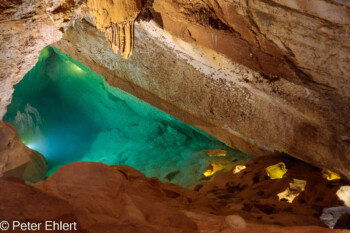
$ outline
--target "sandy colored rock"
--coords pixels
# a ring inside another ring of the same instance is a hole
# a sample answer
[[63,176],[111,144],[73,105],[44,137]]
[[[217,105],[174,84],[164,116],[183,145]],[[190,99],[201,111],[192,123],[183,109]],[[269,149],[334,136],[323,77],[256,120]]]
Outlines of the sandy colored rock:
[[89,12],[93,18],[96,26],[101,32],[105,32],[106,38],[113,50],[117,54],[119,50],[125,59],[127,59],[132,55],[134,36],[134,22],[141,10],[142,5],[141,0],[116,0],[112,1],[104,0],[88,0],[87,5],[89,8]]
[[133,56],[126,61],[106,48],[109,44],[104,41],[104,35],[97,32],[93,26],[84,21],[76,22],[74,27],[66,32],[64,39],[54,45],[75,58],[83,62],[98,73],[104,76],[109,84],[122,89],[148,102],[181,120],[210,134],[230,145],[252,155],[268,155],[277,151],[286,153],[323,168],[327,168],[341,174],[345,177],[349,177],[349,160],[346,155],[350,149],[346,139],[349,131],[346,130],[350,113],[345,102],[337,104],[329,95],[295,83],[282,78],[273,81],[258,73],[231,61],[213,50],[204,49],[171,37],[153,23],[140,22],[135,25],[135,50]]
[[21,80],[24,76],[36,63],[42,49],[48,45],[53,43],[61,39],[65,26],[72,24],[71,18],[75,19],[82,15],[80,7],[84,6],[81,1],[76,0],[54,0],[46,1],[26,0],[24,1],[2,1],[0,4],[0,69],[0,120],[6,112],[6,106],[10,103],[14,85]]
[[336,193],[340,200],[344,201],[344,204],[349,207],[350,207],[350,186],[348,185],[340,187],[340,189],[336,192],[338,193]]
[[116,24],[128,21],[134,21],[139,13],[141,9],[142,5],[140,0],[117,0],[109,1],[105,0],[101,1],[93,0],[87,0],[87,6],[89,7],[89,11],[93,18],[97,28],[103,32],[109,27],[113,24]]
[[38,152],[32,150],[24,145],[20,139],[14,127],[9,124],[5,122],[0,121],[0,177],[12,176],[17,177],[24,179],[28,183],[35,183],[40,181],[44,179],[47,171],[46,161],[44,157]]

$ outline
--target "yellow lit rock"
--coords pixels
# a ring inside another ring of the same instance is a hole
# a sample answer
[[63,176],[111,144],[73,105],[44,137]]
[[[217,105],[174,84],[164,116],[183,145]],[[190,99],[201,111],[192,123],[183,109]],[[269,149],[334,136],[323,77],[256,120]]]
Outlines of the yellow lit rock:
[[244,165],[236,165],[233,171],[233,174],[236,174],[245,169],[247,167]]
[[88,0],[87,3],[90,13],[93,18],[97,28],[101,31],[105,33],[107,41],[109,42],[115,54],[119,50],[124,58],[126,59],[131,56],[133,48],[134,32],[134,22],[140,11],[142,6],[141,0]]
[[221,163],[212,163],[208,166],[210,167],[202,174],[207,177],[210,176],[212,176],[214,174],[218,171],[220,171],[224,169],[225,168],[225,164]]
[[222,149],[212,149],[214,150],[210,150],[206,152],[207,155],[212,156],[223,156],[223,157],[227,155],[227,151],[226,151]]
[[290,183],[288,188],[284,191],[280,193],[277,194],[279,200],[284,199],[288,201],[286,202],[292,203],[295,198],[303,191],[305,190],[305,188],[307,181],[303,180],[295,179],[292,180],[294,181]]
[[328,180],[334,180],[341,179],[340,175],[339,175],[336,173],[327,169],[323,169],[322,172],[322,177]]
[[287,171],[285,164],[282,162],[279,163],[274,165],[272,165],[266,168],[267,175],[272,179],[281,179],[283,176]]

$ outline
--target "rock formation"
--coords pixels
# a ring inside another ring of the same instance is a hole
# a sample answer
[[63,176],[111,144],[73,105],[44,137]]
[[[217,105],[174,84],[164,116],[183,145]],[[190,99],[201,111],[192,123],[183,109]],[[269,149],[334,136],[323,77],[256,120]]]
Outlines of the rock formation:
[[[61,221],[69,223],[77,222],[77,232],[93,233],[98,232],[119,232],[124,233],[129,232],[152,233],[159,232],[206,233],[210,232],[231,233],[280,232],[297,233],[318,232],[322,233],[333,232],[345,233],[350,231],[344,230],[332,230],[316,226],[298,226],[288,227],[266,224],[260,224],[253,220],[247,221],[221,204],[195,191],[182,188],[176,185],[160,182],[155,178],[146,178],[139,172],[127,166],[108,166],[100,163],[80,162],[70,164],[62,167],[52,176],[46,180],[37,184],[33,187],[26,185],[18,180],[10,178],[0,180],[0,196],[1,206],[0,219],[10,221],[15,220],[19,221],[40,223],[48,220]],[[297,214],[296,218],[305,218]]]
[[15,1],[6,1],[0,2],[0,42],[1,40],[0,50],[0,120],[6,112],[6,106],[10,103],[14,85],[21,80],[26,73],[35,65],[42,49],[48,45],[60,40],[67,25],[72,25],[74,20],[70,20],[81,17],[81,14],[85,15],[85,5],[80,0],[72,1],[68,0],[48,1],[37,1],[33,0]]
[[[349,147],[346,139],[349,131],[345,130],[349,117],[348,104],[339,98],[334,101],[330,99],[333,94],[308,88],[302,84],[297,84],[282,78],[272,81],[264,76],[245,67],[237,65],[218,53],[198,46],[171,38],[153,23],[142,22],[135,24],[135,50],[132,58],[125,61],[117,56],[111,51],[105,49],[108,44],[104,42],[104,35],[97,33],[89,23],[84,21],[76,23],[75,27],[67,31],[63,40],[54,45],[58,48],[81,61],[105,77],[110,84],[129,92],[184,121],[216,137],[231,146],[252,155],[266,155],[277,151],[286,153],[323,168],[327,168],[341,174],[345,177],[349,177],[347,170],[349,163],[348,159]],[[208,34],[204,30],[201,34]]]
[[88,0],[87,4],[89,8],[89,11],[94,20],[96,26],[101,32],[105,32],[106,38],[115,54],[117,54],[119,50],[125,59],[129,58],[132,54],[134,37],[134,22],[140,11],[142,5],[140,0],[117,0],[113,1],[103,0],[104,1],[96,0]]
[[[342,186],[347,183],[342,180],[328,180],[322,177],[321,169],[311,166],[299,160],[286,156],[265,156],[254,159],[247,163],[245,169],[235,174],[231,171],[217,175],[211,181],[197,185],[194,189],[208,197],[216,199],[216,201],[224,205],[232,211],[239,214],[248,221],[255,221],[261,223],[275,224],[287,226],[300,225],[314,225],[325,226],[319,219],[324,208],[339,206],[344,206],[345,202],[338,198],[337,193]],[[283,177],[278,179],[269,177],[265,168],[283,162],[288,170]],[[280,195],[285,191],[285,197]]]
[[34,183],[44,180],[47,170],[45,158],[39,153],[25,146],[20,139],[15,129],[9,124],[5,122],[0,121],[0,177],[12,176],[21,178],[28,183]]
[[[342,207],[336,207],[328,208],[324,209],[320,218],[329,228],[333,229],[337,222],[342,216],[346,214],[350,215],[350,207],[340,206]],[[350,224],[349,222],[348,224]]]
[[[75,20],[84,16],[88,9],[83,1],[27,1],[6,1],[1,3],[0,20],[0,38],[2,42],[0,49],[0,117],[5,113],[5,109],[11,98],[13,87],[35,63],[42,48],[60,39],[65,31],[64,39],[57,44],[63,51],[83,62],[99,73],[105,76],[108,82],[134,94],[175,116],[215,136],[230,145],[253,155],[264,155],[277,151],[289,154],[320,167],[336,171],[348,180],[350,163],[347,155],[350,151],[349,140],[350,99],[349,88],[349,3],[341,0],[286,1],[279,0],[269,1],[260,0],[250,1],[197,0],[185,1],[142,1],[143,7],[133,37],[133,23],[141,8],[141,1],[86,1],[94,21],[88,25],[89,18],[74,25]],[[137,52],[133,59],[121,60],[109,51],[121,50],[125,58],[131,55],[134,39]],[[109,50],[108,45],[95,28],[104,32],[113,49]],[[157,25],[143,21],[152,19]]]
[[[18,176],[30,184],[44,179],[45,165],[43,157],[22,144],[13,128],[0,121],[0,219],[21,220],[33,219],[39,222],[49,219],[78,223],[80,232],[321,232],[330,232],[319,219],[323,209],[345,205],[336,195],[340,187],[348,187],[344,180],[350,180],[350,38],[350,4],[345,0],[234,0],[187,0],[123,1],[73,0],[37,1],[31,0],[0,2],[0,117],[4,115],[11,98],[13,87],[35,64],[42,48],[51,44],[81,61],[106,78],[108,83],[127,91],[184,121],[216,137],[231,146],[257,156],[276,154],[288,154],[319,167],[317,168],[287,157],[262,157],[247,164],[246,168],[219,174],[212,181],[198,185],[193,191],[161,182],[154,178],[147,178],[133,169],[123,166],[111,166],[95,163],[74,163],[61,168],[55,175],[33,187],[8,176]],[[266,174],[266,168],[282,162],[286,165],[286,172],[280,179],[270,179]],[[337,172],[343,179],[328,180],[322,177],[322,167]],[[344,201],[348,204],[348,194],[344,195]],[[119,49],[123,57],[115,55]]]

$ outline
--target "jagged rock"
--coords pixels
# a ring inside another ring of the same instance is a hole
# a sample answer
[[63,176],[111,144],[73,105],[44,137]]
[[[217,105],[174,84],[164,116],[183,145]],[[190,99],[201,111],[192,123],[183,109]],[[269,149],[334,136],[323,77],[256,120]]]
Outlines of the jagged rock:
[[348,185],[346,186],[344,186],[340,187],[336,194],[337,194],[338,198],[343,201],[346,206],[350,207],[350,186]]
[[[322,233],[335,232],[344,233],[350,231],[342,230],[332,230],[315,226],[293,227],[284,227],[280,226],[254,223],[254,221],[247,222],[240,216],[236,214],[230,214],[224,206],[192,190],[182,188],[176,185],[163,183],[154,178],[147,178],[141,173],[127,166],[108,166],[104,164],[91,162],[77,162],[62,167],[48,179],[37,184],[33,187],[14,179],[0,179],[0,200],[1,206],[0,216],[2,220],[40,223],[49,220],[61,221],[69,223],[77,222],[77,232],[94,233],[98,232],[143,233],[169,232],[174,233],[206,233],[210,232],[227,233],[253,233],[264,232],[299,233],[318,232]],[[299,214],[298,218],[305,218]]]
[[[231,209],[232,213],[237,213],[246,219],[267,224],[277,224],[286,226],[301,225],[324,225],[319,218],[323,209],[329,207],[337,206],[341,203],[336,193],[346,182],[342,180],[336,180],[328,181],[322,177],[322,169],[313,167],[299,160],[286,156],[264,156],[252,160],[247,163],[245,169],[240,172],[235,174],[231,171],[222,173],[214,176],[212,180],[206,183],[198,184],[194,189],[210,198],[214,198],[220,203]],[[283,177],[276,179],[271,179],[267,175],[266,169],[268,166],[283,162],[287,170]]]
[[87,4],[90,10],[90,13],[94,20],[95,25],[100,31],[105,32],[106,38],[115,54],[117,54],[119,50],[125,59],[129,58],[132,54],[134,37],[134,22],[141,10],[142,5],[141,0],[120,0],[114,1],[102,0],[104,1],[96,0],[88,0]]
[[[349,106],[346,101],[339,104],[330,98],[331,94],[323,93],[305,86],[294,83],[282,78],[272,81],[245,67],[237,65],[218,52],[198,46],[194,43],[187,43],[171,37],[160,28],[153,23],[140,22],[135,24],[135,49],[132,57],[127,60],[115,55],[111,49],[106,49],[109,45],[105,41],[104,35],[98,32],[91,24],[82,21],[76,23],[74,27],[66,32],[64,39],[54,45],[71,56],[83,62],[98,73],[106,77],[107,83],[120,88],[144,100],[189,124],[193,125],[232,146],[252,155],[268,155],[275,151],[285,152],[319,167],[331,169],[345,177],[349,177],[349,159],[346,155],[349,149],[346,136],[350,130],[344,130],[347,124],[350,111],[344,111]],[[215,31],[204,27],[199,35],[207,35],[209,30],[213,37],[220,33],[228,35],[225,31]],[[271,62],[277,62],[274,58],[269,64],[274,67],[280,66]]]
[[10,103],[13,90],[13,85],[19,82],[24,76],[36,63],[42,49],[48,45],[60,40],[67,25],[74,23],[70,20],[73,16],[74,19],[84,16],[84,6],[83,1],[77,0],[60,0],[40,1],[34,0],[12,1],[5,0],[0,3],[0,98],[0,120],[6,112],[6,106]]
[[293,182],[290,183],[286,190],[282,192],[277,194],[279,201],[286,201],[290,203],[292,203],[295,198],[302,192],[306,189],[305,188],[307,182],[304,180],[293,179]]
[[350,207],[341,206],[339,207],[325,208],[323,211],[321,216],[320,217],[321,221],[325,224],[330,228],[333,229],[336,225],[338,221],[343,215],[348,214],[350,215]]
[[119,50],[120,51],[123,57],[126,59],[130,57],[132,53],[133,48],[134,32],[134,21],[127,21],[127,22],[115,24],[112,24],[112,26],[106,29],[105,35],[107,40],[110,44],[112,48],[112,50],[117,54]]
[[[82,22],[66,31],[64,40],[56,45],[66,52],[87,64],[100,74],[105,75],[110,84],[121,87],[179,118],[213,135],[230,145],[253,155],[265,155],[275,151],[286,153],[323,168],[331,169],[349,180],[350,127],[349,58],[349,4],[342,0],[294,1],[277,0],[269,1],[261,0],[247,1],[201,0],[155,1],[150,14],[157,24],[141,22],[135,25],[135,39],[132,33],[132,24],[141,8],[140,1],[87,1],[96,26]],[[68,0],[40,1],[27,0],[23,1],[2,1],[0,12],[0,117],[5,113],[5,109],[11,98],[13,87],[35,63],[42,48],[60,39],[67,26],[73,24],[74,19],[84,16],[84,1]],[[133,60],[122,61],[110,53],[122,48],[125,58],[131,54],[134,40],[140,49]],[[103,31],[108,30],[107,37],[114,49],[110,50],[95,28]],[[118,5],[122,7],[105,14],[103,9],[109,10]]]
[[9,124],[5,122],[0,121],[0,177],[12,176],[17,177],[24,179],[28,183],[34,183],[44,180],[47,170],[46,161],[44,157],[39,153],[25,146],[20,139],[14,127]]
[[[281,112],[276,114],[276,108],[269,105],[264,107],[267,112],[261,111],[255,106],[248,112],[246,107],[238,107],[245,101],[225,107],[217,100],[213,100],[214,91],[209,99],[213,105],[205,107],[213,113],[213,120],[228,114],[223,109],[242,109],[229,117],[227,121],[215,124],[231,128],[233,134],[239,134],[248,141],[252,141],[294,156],[321,167],[332,168],[350,179],[350,173],[345,174],[346,167],[350,167],[350,162],[346,155],[350,153],[349,138],[350,127],[348,119],[350,119],[350,58],[350,33],[348,29],[350,24],[350,6],[346,1],[328,0],[303,1],[299,0],[274,0],[270,1],[260,0],[249,1],[243,0],[232,1],[218,0],[181,0],[177,1],[167,0],[154,0],[154,9],[161,15],[163,30],[195,46],[203,46],[209,55],[214,57],[212,63],[221,63],[218,69],[225,69],[221,58],[213,54],[214,51],[224,55],[228,59],[262,73],[264,78],[268,80],[271,92],[266,88],[262,88],[264,82],[256,83],[249,78],[244,78],[247,86],[255,86],[268,96],[252,97],[254,105],[266,105],[259,102],[265,98],[282,99],[278,106],[290,104],[287,111],[280,106]],[[264,131],[268,138],[256,135],[256,131]],[[201,105],[197,103],[188,109],[193,113],[195,106]],[[310,146],[314,142],[328,146]],[[296,97],[304,102],[302,107]],[[218,88],[222,91],[226,85],[222,85]],[[306,139],[301,139],[306,135],[311,135]],[[228,77],[225,82],[233,81]],[[294,120],[287,119],[293,115]],[[254,124],[255,130],[250,131]],[[237,148],[243,149],[243,144]],[[251,89],[248,93],[255,93]],[[309,145],[302,145],[305,141]]]

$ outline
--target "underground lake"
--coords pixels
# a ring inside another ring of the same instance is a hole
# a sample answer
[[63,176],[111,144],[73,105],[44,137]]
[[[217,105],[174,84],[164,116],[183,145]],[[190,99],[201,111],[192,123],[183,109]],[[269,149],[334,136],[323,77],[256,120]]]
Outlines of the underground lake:
[[[205,175],[210,176],[217,170],[233,167],[237,164],[242,164],[250,160],[250,156],[229,147],[207,134],[178,120],[166,113],[131,95],[117,88],[109,86],[105,79],[80,62],[57,49],[49,46],[43,49],[37,63],[16,86],[11,103],[7,108],[7,112],[3,119],[15,126],[23,142],[29,147],[43,154],[47,161],[49,170],[48,177],[61,166],[74,161],[94,161],[109,164],[128,165],[142,172],[148,177],[156,177],[162,181],[175,183],[185,187],[192,187],[201,181],[207,179]],[[227,156],[209,156],[207,151],[214,150],[224,150]]]

